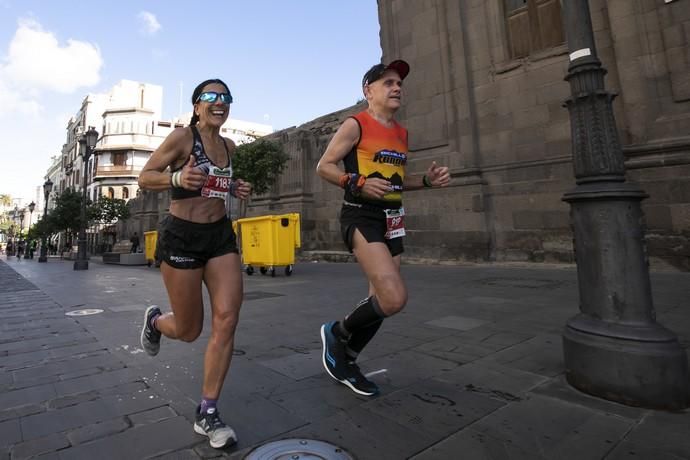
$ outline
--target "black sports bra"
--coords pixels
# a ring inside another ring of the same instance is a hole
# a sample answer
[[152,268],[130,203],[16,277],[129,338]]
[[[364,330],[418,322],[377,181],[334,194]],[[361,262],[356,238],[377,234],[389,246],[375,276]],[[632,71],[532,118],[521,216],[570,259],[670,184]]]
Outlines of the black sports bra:
[[[171,191],[171,200],[177,200],[202,196],[210,198],[216,198],[225,199],[230,189],[232,174],[232,169],[229,150],[224,139],[223,141],[227,156],[227,167],[223,168],[215,165],[206,155],[201,137],[196,127],[191,125],[193,136],[193,145],[191,154],[195,159],[194,166],[204,170],[208,175],[205,183],[199,190],[188,190],[181,187],[173,187]],[[183,165],[171,172],[181,171]]]

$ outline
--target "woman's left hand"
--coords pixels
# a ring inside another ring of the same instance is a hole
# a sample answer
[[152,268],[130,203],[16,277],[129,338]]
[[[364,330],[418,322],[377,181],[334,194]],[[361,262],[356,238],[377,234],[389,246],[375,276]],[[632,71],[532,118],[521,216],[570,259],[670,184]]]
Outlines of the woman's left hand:
[[235,182],[236,183],[235,196],[239,199],[247,199],[251,193],[251,184],[240,179],[236,179]]
[[433,187],[444,187],[448,185],[450,181],[450,177],[449,168],[445,166],[437,166],[434,160],[431,165],[428,169],[426,173],[426,177]]

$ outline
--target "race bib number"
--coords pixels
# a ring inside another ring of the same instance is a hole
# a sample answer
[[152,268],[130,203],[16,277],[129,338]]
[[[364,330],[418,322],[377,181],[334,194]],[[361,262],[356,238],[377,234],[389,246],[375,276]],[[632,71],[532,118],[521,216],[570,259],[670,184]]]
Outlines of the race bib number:
[[386,224],[387,230],[385,234],[385,239],[392,239],[404,236],[405,235],[404,222],[404,210],[402,207],[398,209],[390,209],[384,210],[386,217]]
[[201,196],[212,198],[220,198],[225,199],[230,188],[231,180],[227,172],[219,168],[213,167],[210,170],[205,183],[201,191]]

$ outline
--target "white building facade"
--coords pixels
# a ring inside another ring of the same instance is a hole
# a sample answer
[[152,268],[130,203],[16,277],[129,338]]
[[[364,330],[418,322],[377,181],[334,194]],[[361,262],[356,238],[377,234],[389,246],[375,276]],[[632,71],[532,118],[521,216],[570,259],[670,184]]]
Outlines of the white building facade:
[[138,190],[137,180],[142,169],[151,154],[160,144],[171,129],[157,126],[161,116],[163,90],[161,86],[124,80],[112,89],[106,108],[102,114],[102,122],[99,129],[100,137],[94,152],[92,169],[93,173],[89,186],[89,196],[94,200],[101,196],[127,200],[135,196]]
[[[50,166],[47,176],[54,182],[54,194],[58,194],[70,187],[78,191],[87,186],[87,196],[94,201],[103,196],[127,200],[136,196],[138,192],[138,177],[151,154],[175,128],[187,126],[191,118],[191,112],[169,120],[162,120],[163,87],[156,85],[123,79],[106,94],[90,94],[85,97],[79,110],[68,122],[66,139],[60,158]],[[237,144],[246,143],[273,132],[272,126],[229,118],[221,128],[221,135],[231,139]],[[99,133],[98,141],[85,171],[82,157],[79,153],[79,137],[93,126]],[[88,238],[90,248],[94,248],[100,239],[92,233]]]

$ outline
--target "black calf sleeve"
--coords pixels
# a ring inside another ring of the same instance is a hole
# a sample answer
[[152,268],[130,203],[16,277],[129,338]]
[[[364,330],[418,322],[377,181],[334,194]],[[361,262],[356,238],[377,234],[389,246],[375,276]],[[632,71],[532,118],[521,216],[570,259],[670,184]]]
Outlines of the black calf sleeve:
[[351,360],[355,360],[368,343],[372,340],[382,324],[383,319],[379,319],[379,320],[364,327],[352,333],[345,350],[347,355]]
[[347,336],[361,329],[386,317],[386,316],[381,309],[374,295],[361,301],[357,306],[341,323],[342,328],[347,332]]

